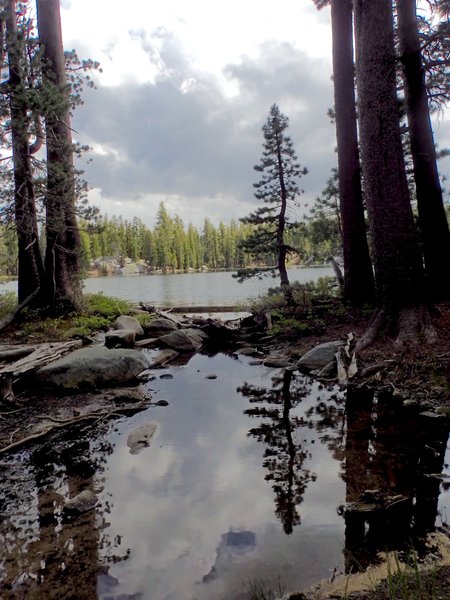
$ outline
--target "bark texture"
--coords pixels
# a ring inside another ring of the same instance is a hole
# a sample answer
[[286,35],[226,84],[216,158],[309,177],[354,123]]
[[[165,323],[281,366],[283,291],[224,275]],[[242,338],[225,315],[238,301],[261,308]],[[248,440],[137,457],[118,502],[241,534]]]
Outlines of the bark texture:
[[7,0],[4,6],[6,30],[6,40],[9,69],[9,80],[8,85],[11,120],[12,147],[14,170],[14,193],[15,219],[18,241],[18,300],[20,304],[40,288],[44,277],[44,270],[39,245],[37,218],[33,180],[33,170],[30,156],[29,139],[29,122],[25,90],[24,55],[24,42],[23,35],[18,31],[16,17],[15,0]]
[[405,97],[415,181],[419,220],[427,281],[433,299],[445,299],[450,297],[450,278],[445,276],[448,266],[448,258],[450,254],[450,233],[445,213],[442,193],[437,166],[434,139],[430,118],[416,13],[416,0],[397,0],[398,29],[404,84]]
[[62,304],[69,308],[78,306],[81,290],[79,278],[80,268],[80,239],[76,216],[73,155],[69,102],[69,94],[66,77],[61,28],[59,0],[37,0],[37,15],[39,38],[42,45],[44,84],[51,96],[54,91],[53,101],[46,111],[47,174],[46,213],[46,232],[47,240],[45,262],[47,281],[46,289],[50,305],[56,306]]
[[357,67],[357,79],[361,152],[365,197],[367,204],[377,291],[379,304],[392,313],[424,302],[424,278],[421,254],[410,202],[400,135],[399,115],[396,91],[396,60],[394,46],[392,5],[390,0],[355,0]]
[[360,305],[374,300],[375,293],[373,272],[367,240],[362,196],[355,102],[353,48],[352,0],[332,0],[331,7],[332,38],[333,44],[333,69],[335,112],[338,159],[340,209],[342,227],[344,262],[344,299],[355,305]]

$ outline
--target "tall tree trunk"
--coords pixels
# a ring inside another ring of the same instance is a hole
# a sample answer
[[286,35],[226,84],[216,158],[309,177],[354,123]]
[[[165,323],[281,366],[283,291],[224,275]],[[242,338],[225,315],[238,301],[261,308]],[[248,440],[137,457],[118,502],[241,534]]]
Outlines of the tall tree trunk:
[[366,233],[361,185],[355,102],[353,49],[352,6],[352,0],[331,0],[331,14],[333,49],[333,69],[335,112],[338,159],[340,209],[342,225],[344,260],[344,299],[355,305],[360,305],[374,300],[375,295],[374,280]]
[[33,171],[30,157],[27,108],[24,81],[23,64],[25,60],[23,35],[18,31],[16,17],[15,0],[6,0],[4,7],[6,27],[6,40],[9,68],[9,88],[14,176],[15,202],[15,218],[18,240],[18,300],[20,304],[36,290],[42,286],[44,275],[44,269],[39,247],[37,218],[33,180]]
[[78,307],[81,292],[80,279],[80,239],[76,216],[73,155],[69,102],[61,29],[59,0],[37,0],[37,15],[39,38],[42,45],[44,85],[50,90],[54,89],[55,99],[53,105],[46,113],[47,170],[46,217],[46,229],[47,241],[45,261],[47,276],[47,292],[52,306],[62,304],[68,308]]
[[450,253],[450,233],[445,212],[436,159],[436,155],[425,83],[425,77],[421,54],[416,12],[416,0],[397,0],[398,28],[407,114],[414,173],[420,227],[427,281],[432,297],[436,299],[450,298],[450,278],[446,275]]
[[394,47],[393,20],[391,0],[355,0],[357,67],[357,82],[363,180],[371,235],[377,292],[380,305],[392,313],[420,305],[424,300],[424,277],[421,253],[411,207],[400,134],[399,113],[396,92],[396,59]]

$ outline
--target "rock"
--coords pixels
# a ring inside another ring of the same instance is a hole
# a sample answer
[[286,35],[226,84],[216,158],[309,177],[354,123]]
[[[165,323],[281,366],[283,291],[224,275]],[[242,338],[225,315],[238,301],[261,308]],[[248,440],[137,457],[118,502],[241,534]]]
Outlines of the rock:
[[268,356],[263,362],[263,366],[275,368],[285,368],[289,366],[290,362],[290,361],[289,357],[285,356]]
[[120,330],[133,330],[136,335],[140,336],[144,335],[144,331],[138,320],[134,317],[130,316],[119,316],[115,321],[113,325],[115,329]]
[[450,406],[440,406],[435,409],[435,413],[439,415],[450,416]]
[[163,349],[154,357],[150,359],[150,368],[154,368],[165,364],[177,356],[178,356],[178,352],[174,350],[170,349]]
[[336,371],[337,367],[336,362],[334,359],[333,361],[331,361],[326,365],[319,371],[318,376],[320,378],[324,377],[325,378],[331,377],[336,375]]
[[334,360],[337,350],[346,344],[342,341],[332,341],[330,342],[323,343],[316,346],[302,356],[297,363],[298,368],[304,368],[309,370],[320,369],[326,366],[330,362]]
[[204,377],[207,379],[208,379],[212,380],[217,379],[217,375],[215,374],[208,374]]
[[160,379],[166,380],[173,379],[173,374],[169,373],[165,373],[161,375],[160,374]]
[[145,339],[138,340],[134,343],[135,347],[140,347],[144,348],[154,346],[157,344],[157,338],[143,338]]
[[255,359],[257,360],[253,360],[249,361],[248,365],[251,366],[258,366],[264,363],[262,359]]
[[132,348],[135,343],[136,332],[132,329],[122,329],[110,331],[105,334],[105,346],[108,348]]
[[166,400],[160,400],[155,403],[155,406],[168,406],[169,404],[170,403]]
[[258,351],[256,348],[252,347],[243,347],[238,350],[237,353],[242,355],[245,356],[254,356],[260,353]]
[[131,432],[128,436],[127,441],[127,445],[130,449],[130,454],[136,455],[140,453],[144,448],[149,447],[155,436],[158,428],[158,425],[154,422],[149,422],[141,425]]
[[204,337],[199,330],[191,329],[185,329],[181,330],[177,330],[165,335],[161,336],[158,341],[162,345],[170,347],[179,352],[194,352],[198,350],[202,347]]
[[143,371],[149,367],[148,359],[139,351],[128,349],[108,349],[104,347],[90,347],[77,350],[37,370],[36,375],[39,382],[53,388],[66,389],[76,389],[94,387],[110,387],[116,385],[124,384],[133,380]]
[[68,515],[74,515],[81,514],[90,510],[94,508],[98,502],[98,498],[92,491],[88,490],[84,490],[72,498],[65,504],[63,508],[63,512]]
[[144,333],[153,337],[157,337],[161,336],[178,329],[178,325],[171,320],[164,318],[156,318],[149,322],[144,324],[143,327]]

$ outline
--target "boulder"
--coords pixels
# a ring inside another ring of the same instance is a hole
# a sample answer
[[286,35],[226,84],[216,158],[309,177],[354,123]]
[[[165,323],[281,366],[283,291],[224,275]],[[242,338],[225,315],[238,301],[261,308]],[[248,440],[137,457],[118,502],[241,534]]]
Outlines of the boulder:
[[100,346],[79,349],[37,370],[36,375],[39,382],[49,387],[64,389],[76,389],[94,387],[109,387],[126,383],[133,380],[143,371],[149,367],[149,361],[140,351],[128,349],[109,349]]
[[133,330],[136,335],[140,336],[144,335],[144,331],[138,320],[134,317],[130,316],[119,316],[115,321],[113,325],[114,329],[119,330]]
[[194,352],[198,350],[203,346],[204,336],[201,331],[193,329],[180,329],[160,337],[158,342],[163,345],[173,349],[179,352]]
[[134,347],[135,342],[136,332],[132,329],[121,329],[117,330],[110,331],[105,334],[105,346],[108,348],[130,348]]
[[170,319],[164,318],[157,318],[143,325],[143,329],[146,334],[152,337],[156,337],[167,334],[178,329],[178,325]]
[[156,434],[158,427],[155,422],[149,422],[141,425],[131,432],[128,436],[127,441],[127,445],[130,449],[130,453],[134,455],[139,454],[144,448],[149,447],[152,441]]
[[335,359],[335,354],[339,348],[345,345],[345,341],[333,341],[329,342],[323,343],[316,346],[307,352],[298,360],[297,365],[298,368],[302,368],[310,370],[319,369],[323,368]]

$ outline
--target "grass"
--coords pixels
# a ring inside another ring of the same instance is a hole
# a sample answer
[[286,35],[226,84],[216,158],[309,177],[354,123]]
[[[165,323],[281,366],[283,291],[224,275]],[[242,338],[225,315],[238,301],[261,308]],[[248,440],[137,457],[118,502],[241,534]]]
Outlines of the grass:
[[242,584],[248,595],[249,600],[277,600],[281,599],[286,590],[282,584],[279,577],[274,590],[268,580],[258,578]]
[[[97,293],[99,294],[84,294],[82,308],[80,313],[55,318],[43,317],[38,310],[24,310],[20,321],[13,326],[17,337],[28,340],[39,341],[65,340],[87,336],[102,330],[107,330],[117,317],[130,313],[132,306],[131,302]],[[0,295],[0,318],[10,312],[17,304],[17,297],[12,291]],[[151,319],[150,315],[138,315],[138,320],[143,321]]]

